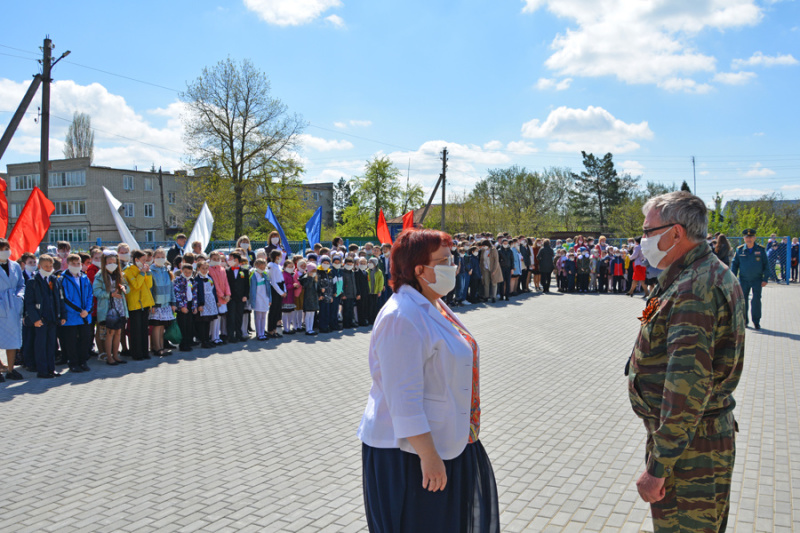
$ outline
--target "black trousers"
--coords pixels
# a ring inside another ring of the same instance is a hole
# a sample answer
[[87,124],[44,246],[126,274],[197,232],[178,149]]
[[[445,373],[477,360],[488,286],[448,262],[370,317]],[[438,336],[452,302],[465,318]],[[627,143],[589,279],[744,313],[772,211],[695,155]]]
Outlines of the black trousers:
[[46,375],[55,371],[55,359],[57,330],[57,326],[54,324],[43,323],[42,327],[35,327],[34,348],[37,371],[38,375]]
[[35,332],[36,328],[32,326],[23,325],[22,329],[23,337],[23,341],[22,350],[24,362],[24,366],[32,370],[36,368],[36,362],[34,346],[36,333]]
[[355,306],[356,301],[354,297],[352,298],[342,299],[342,328],[349,328],[354,326],[354,315],[353,310]]
[[511,268],[502,268],[503,283],[498,292],[499,292],[498,296],[503,297],[508,297],[511,293],[510,283],[511,277]]
[[71,326],[60,326],[63,341],[62,348],[68,364],[69,368],[75,368],[79,367],[88,361],[90,348],[92,340],[91,329],[91,323]]
[[478,302],[481,296],[482,284],[481,279],[475,278],[470,278],[469,285],[468,301],[473,302]]
[[369,294],[367,297],[367,322],[369,325],[373,324],[377,315],[378,309],[378,302],[379,296],[376,294]]
[[[281,319],[282,315],[282,296],[272,287],[270,287],[271,293],[271,301],[268,314],[267,327],[267,332],[275,332],[278,323]],[[241,319],[239,322],[239,327],[241,330]]]
[[177,314],[177,321],[182,337],[180,344],[180,348],[184,349],[187,348],[191,348],[194,331],[194,324],[192,312],[184,313],[179,310]]
[[197,338],[201,343],[206,344],[210,342],[210,322],[203,320],[194,320],[194,328],[197,334]]
[[548,272],[542,271],[540,272],[541,278],[541,282],[542,288],[544,293],[548,293],[550,288],[552,273],[552,271]]
[[624,292],[623,291],[623,276],[613,276],[613,292],[618,293]]
[[148,355],[148,332],[150,307],[129,312],[130,336],[130,354],[133,359],[142,359]]
[[228,310],[226,320],[228,338],[229,342],[243,337],[241,332],[244,310],[244,302],[241,301],[241,297],[231,298],[227,305]]
[[588,292],[589,279],[590,273],[577,273],[578,285],[578,290],[581,292]]

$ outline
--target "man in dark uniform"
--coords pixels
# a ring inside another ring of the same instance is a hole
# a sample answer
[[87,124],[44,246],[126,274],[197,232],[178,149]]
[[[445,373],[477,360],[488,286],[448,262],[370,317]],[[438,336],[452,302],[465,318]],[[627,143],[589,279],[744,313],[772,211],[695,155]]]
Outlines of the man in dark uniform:
[[[760,330],[762,288],[767,285],[769,277],[769,268],[766,249],[755,242],[756,230],[751,228],[743,231],[745,244],[738,246],[731,267],[732,273],[738,276],[745,298],[746,325],[749,324],[747,314],[749,309],[756,330]],[[752,306],[748,305],[749,297],[751,289],[753,293]]]
[[183,234],[178,234],[175,238],[175,244],[168,250],[166,258],[169,264],[173,265],[175,258],[179,256],[183,256],[185,253],[185,246],[187,241],[187,237]]

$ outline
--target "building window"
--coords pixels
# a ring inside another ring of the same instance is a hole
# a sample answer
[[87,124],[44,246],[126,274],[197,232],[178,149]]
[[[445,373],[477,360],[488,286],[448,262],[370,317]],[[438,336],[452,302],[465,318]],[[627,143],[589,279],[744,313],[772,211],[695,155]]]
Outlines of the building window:
[[135,216],[135,204],[133,203],[124,203],[123,206],[123,217],[130,218],[136,217]]
[[87,242],[89,234],[87,228],[53,228],[49,230],[49,238],[50,242],[55,242],[62,240],[72,242]]
[[306,203],[308,200],[308,191],[304,191],[303,194],[303,199]]
[[175,215],[171,215],[169,218],[169,222],[170,228],[176,228],[178,227],[178,223],[177,216]]
[[86,202],[83,200],[67,200],[65,201],[58,201],[54,202],[55,209],[54,216],[82,215],[86,215]]
[[145,242],[151,243],[155,242],[155,230],[145,230]]
[[49,172],[49,186],[52,188],[61,188],[85,186],[86,182],[86,175],[84,170],[80,170],[76,171],[56,172]]
[[124,190],[129,191],[135,190],[134,189],[134,176],[130,175],[123,175],[123,186]]
[[168,202],[170,205],[174,205],[176,200],[176,193],[174,192],[169,192],[168,195]]
[[14,176],[11,179],[11,190],[32,190],[34,186],[39,186],[39,174],[32,174],[28,175]]
[[318,192],[314,192],[313,194],[313,198],[315,202],[318,202],[320,198],[320,193]]
[[144,206],[144,216],[147,218],[154,218],[154,204],[152,203],[145,203]]
[[144,177],[144,190],[147,191],[152,191],[153,189],[153,178],[148,177]]
[[10,216],[11,218],[15,218],[19,216],[24,206],[24,203],[11,203],[10,206]]

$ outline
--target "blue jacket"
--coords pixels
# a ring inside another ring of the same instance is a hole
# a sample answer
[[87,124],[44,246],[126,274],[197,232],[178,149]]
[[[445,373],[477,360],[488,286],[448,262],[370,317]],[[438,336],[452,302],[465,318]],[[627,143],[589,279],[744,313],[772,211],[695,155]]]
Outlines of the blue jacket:
[[[38,273],[26,283],[24,298],[25,325],[32,326],[41,319],[45,324],[60,325],[62,319],[66,318],[67,312],[66,307],[61,297],[60,281],[52,274],[47,281]],[[52,282],[52,290],[47,286]]]
[[[97,323],[106,321],[111,296],[107,291],[103,277],[101,272],[98,272],[92,286],[94,295],[97,300]],[[127,300],[124,296],[118,300],[122,305],[124,317],[129,318],[127,306]],[[124,277],[120,275],[120,282],[125,289],[129,289]]]
[[[66,321],[65,326],[76,326],[90,323],[92,319],[91,314],[93,303],[93,290],[88,278],[82,271],[77,279],[67,270],[59,278],[66,311]],[[85,319],[80,316],[80,310],[85,310],[89,313]],[[76,311],[69,303],[80,309]]]
[[[257,296],[258,285],[257,281],[253,279],[257,273],[254,268],[250,270],[250,278],[249,301],[252,305],[256,302]],[[268,273],[265,269],[263,276],[265,283],[264,285],[260,285],[263,287],[266,294],[266,298],[267,302],[271,302],[270,278]]]
[[567,275],[575,275],[576,273],[576,262],[573,260],[567,259],[563,261],[563,267]]
[[521,271],[521,267],[522,259],[521,253],[516,249],[512,247],[513,259],[513,268],[516,275],[520,275]]
[[160,267],[153,265],[150,270],[153,277],[153,284],[151,291],[155,305],[160,307],[174,305],[175,301],[172,278],[170,276],[170,272],[171,268],[167,266]]
[[467,263],[466,266],[466,271],[472,270],[470,277],[471,280],[481,280],[482,278],[481,270],[480,265],[480,253],[477,257],[470,254],[465,259]]

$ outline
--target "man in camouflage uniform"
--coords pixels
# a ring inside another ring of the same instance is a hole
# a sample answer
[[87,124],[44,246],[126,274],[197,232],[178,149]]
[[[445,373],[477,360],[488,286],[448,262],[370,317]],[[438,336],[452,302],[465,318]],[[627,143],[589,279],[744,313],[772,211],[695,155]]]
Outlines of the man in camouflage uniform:
[[733,414],[735,404],[732,394],[738,384],[743,367],[745,320],[744,297],[738,281],[728,268],[717,259],[705,241],[707,230],[707,211],[703,200],[681,191],[652,198],[643,208],[645,214],[643,252],[650,263],[662,269],[656,290],[641,318],[642,325],[629,362],[629,397],[634,411],[643,421],[647,431],[646,468],[636,483],[640,496],[650,504],[656,532],[716,532],[725,530],[730,506],[730,488],[735,456],[735,433],[738,429]]

